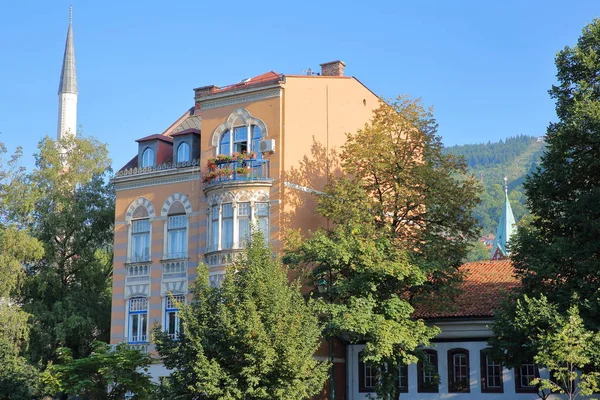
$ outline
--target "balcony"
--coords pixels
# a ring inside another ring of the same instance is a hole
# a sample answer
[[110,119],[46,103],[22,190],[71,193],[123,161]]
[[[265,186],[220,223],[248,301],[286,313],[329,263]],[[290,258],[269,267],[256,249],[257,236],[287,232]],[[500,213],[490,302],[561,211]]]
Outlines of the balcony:
[[203,181],[207,187],[218,184],[228,183],[237,184],[242,183],[273,181],[269,176],[269,161],[261,159],[241,159],[217,159],[209,160],[208,165],[208,170],[203,177]]

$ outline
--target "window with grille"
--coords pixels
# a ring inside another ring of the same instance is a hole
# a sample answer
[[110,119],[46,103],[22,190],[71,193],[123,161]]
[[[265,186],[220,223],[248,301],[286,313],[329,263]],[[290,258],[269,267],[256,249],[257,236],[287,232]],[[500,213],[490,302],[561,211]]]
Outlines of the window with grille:
[[408,392],[408,366],[405,364],[401,364],[398,366],[399,382],[399,391],[404,393]]
[[531,381],[539,376],[539,372],[537,368],[534,363],[523,363],[517,368],[515,368],[515,379],[516,391],[521,393],[526,392],[537,392],[537,387],[529,384]]
[[424,350],[423,357],[417,364],[417,374],[418,392],[433,393],[438,393],[438,383],[439,379],[438,372],[438,364],[437,351],[433,350]]
[[376,367],[372,363],[364,361],[362,353],[359,353],[359,392],[363,393],[374,392],[378,377]]
[[452,349],[448,351],[448,362],[449,384],[449,392],[470,392],[470,385],[469,352],[464,349]]
[[142,343],[147,342],[148,314],[148,299],[140,297],[138,298],[131,298],[129,301],[129,328],[128,343]]
[[179,336],[180,330],[179,305],[184,304],[185,300],[184,295],[177,295],[175,296],[168,296],[166,299],[166,316],[165,314],[166,331],[170,339],[175,339]]
[[187,217],[186,213],[181,215],[172,215],[168,217],[167,228],[167,258],[171,259],[178,258],[183,258],[187,256]]
[[136,220],[132,221],[131,250],[131,261],[134,262],[150,261],[150,223],[149,219],[143,219],[141,220]]
[[503,368],[501,364],[493,359],[489,354],[489,350],[483,349],[481,352],[481,370],[482,392],[487,393],[503,393]]

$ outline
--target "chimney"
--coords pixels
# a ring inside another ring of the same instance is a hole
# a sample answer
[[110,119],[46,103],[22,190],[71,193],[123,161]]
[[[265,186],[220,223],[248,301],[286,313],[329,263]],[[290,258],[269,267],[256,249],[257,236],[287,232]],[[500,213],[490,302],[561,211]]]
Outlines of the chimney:
[[195,110],[199,110],[200,108],[200,102],[201,100],[209,95],[214,92],[214,91],[217,87],[214,85],[210,85],[206,86],[200,87],[194,89],[195,95],[194,100],[195,98]]
[[320,64],[321,68],[321,76],[344,76],[344,71],[345,63],[339,60]]

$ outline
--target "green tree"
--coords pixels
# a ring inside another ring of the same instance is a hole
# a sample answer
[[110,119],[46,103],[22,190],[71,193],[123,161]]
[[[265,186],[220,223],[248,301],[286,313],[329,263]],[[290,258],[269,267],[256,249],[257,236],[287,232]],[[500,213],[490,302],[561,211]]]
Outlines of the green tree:
[[111,185],[107,183],[110,167],[106,146],[90,138],[67,138],[58,143],[46,138],[40,142],[36,156],[36,167],[30,173],[18,168],[19,152],[11,159],[1,187],[3,195],[1,215],[5,225],[14,226],[36,239],[43,246],[43,257],[27,262],[22,286],[15,299],[23,304],[23,310],[33,316],[28,353],[33,362],[52,360],[58,347],[69,347],[76,358],[89,354],[91,342],[99,338],[107,341],[110,323],[112,230],[114,215],[114,197]]
[[598,292],[600,285],[600,240],[600,155],[600,92],[597,78],[600,73],[600,20],[596,19],[586,26],[574,47],[566,47],[557,54],[556,60],[558,84],[549,91],[551,97],[556,100],[556,109],[559,120],[548,127],[547,136],[547,147],[538,170],[528,177],[524,185],[527,197],[528,206],[533,215],[530,223],[520,228],[512,246],[512,256],[517,273],[523,284],[523,291],[531,295],[546,294],[551,302],[557,304],[561,312],[565,312],[571,304],[573,293],[578,293],[578,305],[585,325],[596,330],[600,329],[600,299]]
[[599,356],[598,347],[600,343],[600,336],[586,329],[584,325],[577,306],[573,306],[569,308],[567,316],[558,318],[558,323],[551,332],[546,332],[538,336],[538,354],[534,357],[535,362],[548,368],[551,374],[551,379],[540,379],[534,380],[533,384],[540,384],[542,389],[548,389],[554,392],[565,394],[568,399],[572,400],[582,396],[586,397],[590,396],[597,390],[600,374],[587,370]]
[[442,144],[436,133],[437,126],[430,111],[423,109],[419,102],[400,97],[396,102],[381,105],[375,112],[373,119],[362,129],[350,135],[341,152],[341,163],[345,177],[333,179],[319,198],[317,211],[331,222],[332,229],[316,231],[305,241],[290,237],[284,262],[303,267],[308,284],[314,286],[318,280],[328,280],[327,335],[342,335],[352,342],[365,341],[364,360],[379,368],[378,396],[391,399],[398,398],[397,365],[416,362],[420,346],[427,344],[439,331],[411,318],[413,310],[411,302],[427,292],[441,296],[450,295],[452,286],[462,278],[458,268],[478,230],[471,211],[477,203],[478,184],[472,177],[466,176],[466,167],[459,157],[442,154]]
[[264,244],[264,239],[259,232],[254,232],[248,246],[240,258],[227,272],[221,288],[210,288],[208,280],[208,268],[201,265],[194,289],[194,302],[181,311],[183,335],[173,341],[158,327],[154,329],[156,345],[166,367],[174,370],[163,386],[169,392],[164,397],[171,399],[307,399],[321,391],[327,375],[328,363],[315,360],[314,354],[319,346],[321,329],[313,302],[307,303],[301,294],[299,283],[289,283],[287,272]]
[[518,368],[521,363],[534,361],[538,365],[547,367],[550,372],[550,379],[537,378],[531,383],[538,386],[541,397],[546,398],[551,391],[566,394],[569,399],[591,395],[597,387],[600,375],[596,372],[600,358],[600,335],[585,328],[576,305],[570,307],[566,315],[561,314],[557,306],[549,302],[545,296],[533,297],[525,295],[508,304],[505,310],[497,310],[492,327],[495,335],[490,341],[496,359],[501,360],[510,368]]
[[73,359],[70,348],[62,348],[58,350],[59,355],[57,362],[49,367],[45,374],[45,380],[54,393],[62,393],[91,400],[121,400],[128,393],[132,393],[135,399],[148,399],[154,391],[154,386],[148,373],[148,367],[153,362],[150,356],[125,344],[118,344],[114,349],[108,344],[96,341],[92,345],[92,353],[86,358]]
[[465,261],[469,262],[476,261],[489,260],[491,257],[490,251],[483,242],[475,241],[470,249],[465,259]]

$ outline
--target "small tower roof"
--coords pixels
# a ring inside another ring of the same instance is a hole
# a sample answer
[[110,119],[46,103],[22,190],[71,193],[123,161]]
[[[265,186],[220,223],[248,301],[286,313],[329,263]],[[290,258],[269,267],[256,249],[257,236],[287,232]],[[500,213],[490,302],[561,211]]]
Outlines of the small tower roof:
[[58,93],[70,93],[77,94],[77,84],[75,63],[74,46],[72,27],[72,7],[70,8],[69,23],[66,42],[59,87]]
[[501,216],[499,220],[495,239],[492,248],[492,259],[499,259],[508,257],[509,253],[507,249],[507,245],[515,230],[515,220],[508,196],[507,177],[503,178],[505,183],[504,188],[505,195],[504,204]]

